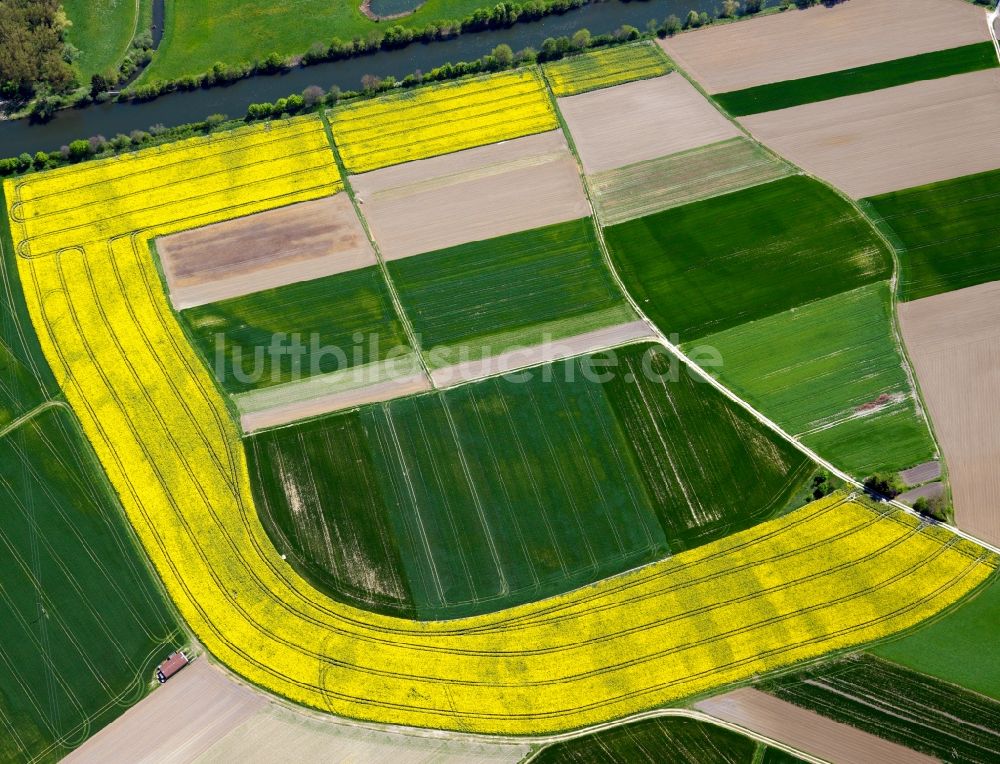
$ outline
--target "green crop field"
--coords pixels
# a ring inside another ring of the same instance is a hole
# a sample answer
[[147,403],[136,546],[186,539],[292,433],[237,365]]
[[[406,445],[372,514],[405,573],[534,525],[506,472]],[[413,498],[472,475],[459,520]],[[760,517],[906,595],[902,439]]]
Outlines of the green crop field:
[[640,471],[674,552],[690,548],[750,526],[780,512],[802,482],[808,478],[814,465],[772,432],[761,427],[747,411],[730,403],[664,351],[652,352],[649,346],[634,346],[617,354],[620,371],[602,385],[640,465]]
[[17,272],[16,258],[8,224],[6,199],[0,186],[0,430],[55,394],[58,389],[31,326]]
[[806,176],[794,176],[673,209],[606,228],[606,239],[618,270],[633,297],[660,329],[686,343],[712,333],[781,312],[801,304],[887,278],[892,270],[890,253],[855,209],[826,186]]
[[996,204],[1000,194],[1000,169],[890,193],[865,200],[873,217],[899,249],[900,268],[898,293],[901,300],[907,301],[1000,279],[1000,224],[996,219]]
[[798,79],[782,81],[714,95],[714,99],[733,116],[742,116],[785,108],[902,85],[923,80],[941,78],[999,66],[993,42],[982,42],[950,49],[930,52],[860,67]]
[[[495,610],[569,590],[748,526],[780,510],[810,472],[810,463],[705,384],[692,381],[684,367],[673,368],[677,381],[645,380],[629,385],[627,375],[640,376],[649,346],[639,344],[617,354],[622,373],[604,384],[589,378],[596,368],[590,357],[534,368],[531,380],[495,378],[440,392],[401,399],[256,435],[249,440],[261,509],[277,547],[310,578],[321,581],[327,591],[352,601],[371,602],[384,611],[406,613],[411,606],[420,618],[454,617]],[[668,379],[673,357],[657,353],[645,362]],[[337,538],[344,551],[328,547]]]
[[663,51],[654,43],[646,41],[641,43],[594,50],[565,58],[545,65],[543,70],[554,94],[559,97],[572,95],[637,80],[660,76],[672,71],[673,67]]
[[923,626],[900,639],[880,645],[872,651],[877,655],[920,672],[1000,700],[1000,660],[996,655],[996,631],[1000,618],[1000,578],[994,577],[977,595],[946,615]]
[[260,433],[247,440],[247,450],[258,511],[279,552],[286,555],[290,563],[330,596],[367,609],[403,617],[416,615],[402,572],[401,560],[389,520],[378,477],[369,453],[368,438],[358,413],[348,413]]
[[62,4],[72,25],[68,31],[67,40],[80,50],[80,56],[76,63],[82,84],[89,85],[90,76],[97,73],[106,73],[116,70],[120,62],[127,52],[133,37],[147,29],[152,18],[152,0],[63,0]]
[[[759,688],[782,699],[944,761],[959,761],[971,764],[989,764],[1000,759],[1000,703],[961,688],[869,656],[850,656],[764,682]],[[947,650],[947,645],[939,645],[941,651]]]
[[742,136],[589,176],[588,183],[593,194],[598,218],[605,227],[700,200],[736,191],[794,174],[794,168],[775,158],[758,144]]
[[[180,314],[195,344],[224,389],[232,393],[240,393],[382,360],[391,350],[407,345],[403,327],[395,312],[386,282],[377,265],[292,284],[183,310]],[[297,355],[268,351],[274,341],[286,345],[297,339],[303,345],[303,352]],[[225,362],[217,361],[216,354],[220,341]]]
[[[272,51],[284,56],[304,53],[315,42],[327,44],[334,36],[346,41],[355,36],[366,37],[372,31],[385,29],[387,25],[370,20],[359,11],[361,2],[330,2],[326,0],[291,0],[278,4],[268,0],[172,0],[166,15],[164,40],[142,80],[173,79],[210,70],[217,61],[229,64],[266,58]],[[492,8],[495,2],[483,0],[426,0],[414,14],[391,22],[406,27],[420,28],[437,19],[459,19],[479,8]]]
[[701,338],[697,344],[716,348],[723,360],[717,374],[722,382],[826,458],[851,473],[862,477],[880,469],[895,471],[929,459],[935,450],[925,423],[915,411],[911,389],[893,335],[889,283],[879,282]]
[[387,264],[404,310],[412,322],[431,368],[497,354],[513,347],[540,344],[547,334],[554,339],[636,319],[605,265],[591,220],[586,218],[392,261]]
[[171,650],[185,641],[126,523],[122,511],[74,419],[65,409],[56,407],[40,412],[0,439],[0,593],[0,759],[7,761],[56,761],[146,694],[155,665]]
[[668,762],[676,764],[756,764],[762,762],[781,764],[801,761],[777,749],[770,748],[735,732],[701,721],[679,717],[660,717],[620,725],[581,737],[547,746],[531,761],[535,764],[600,764],[638,762]]
[[809,434],[801,438],[805,444],[837,465],[860,479],[879,470],[908,467],[936,457],[926,424],[916,409],[912,398],[868,415],[846,420],[834,427]]

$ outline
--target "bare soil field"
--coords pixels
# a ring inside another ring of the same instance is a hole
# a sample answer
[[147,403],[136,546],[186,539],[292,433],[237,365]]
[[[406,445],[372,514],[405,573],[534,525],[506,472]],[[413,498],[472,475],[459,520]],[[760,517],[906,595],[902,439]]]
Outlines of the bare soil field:
[[435,387],[446,387],[495,375],[535,366],[645,339],[655,339],[655,334],[644,321],[634,321],[591,331],[537,346],[517,349],[485,358],[444,367],[430,372]]
[[957,526],[994,544],[1000,544],[1000,474],[995,467],[1000,461],[1000,400],[995,393],[1000,375],[1000,281],[985,284],[899,304],[901,328],[948,465]]
[[672,73],[665,76],[626,84],[560,99],[558,103],[587,173],[600,172],[698,147],[740,135],[739,131],[679,73]]
[[350,178],[362,210],[385,259],[391,260],[584,217],[591,213],[579,176],[578,166],[561,131],[557,130],[365,173]]
[[177,310],[242,295],[268,288],[339,273],[375,264],[374,253],[347,194],[340,193],[333,196],[289,206],[167,236],[157,240],[156,246],[167,281],[171,300]]
[[188,666],[62,760],[74,764],[104,764],[108,762],[131,762],[148,761],[177,763],[192,761],[229,732],[269,705],[266,697],[234,681],[206,660],[200,659]]
[[487,763],[513,763],[522,760],[530,749],[530,745],[514,742],[498,744],[456,739],[429,731],[397,731],[389,732],[338,722],[272,705],[233,730],[198,759],[199,764],[228,764],[241,761],[272,762],[286,762],[298,764],[343,764],[358,762],[396,764],[421,764],[433,762],[442,764]]
[[253,391],[233,398],[240,412],[240,423],[244,432],[248,433],[306,418],[431,389],[430,380],[420,367],[416,354],[364,365],[279,386]]
[[348,723],[272,703],[265,694],[239,683],[203,658],[191,664],[65,758],[71,764],[104,764],[108,762],[155,762],[159,764],[186,764],[190,762],[317,762],[391,762],[395,764],[418,764],[424,762],[519,762],[530,749],[525,743],[493,744],[427,731],[385,731]]
[[941,475],[941,464],[939,460],[931,460],[902,471],[899,474],[904,483],[908,485],[915,485],[929,481],[938,479]]
[[991,69],[932,80],[745,117],[742,122],[757,138],[779,154],[857,198],[967,175],[1000,167],[1000,153],[996,149],[996,136],[1000,128],[1000,69]]
[[961,0],[864,0],[860,2],[844,2],[828,7],[820,5],[804,11],[790,11],[736,24],[712,26],[679,35],[659,42],[668,54],[710,93],[728,92],[767,83],[807,77],[989,40],[983,9]]
[[838,722],[751,688],[742,688],[696,703],[695,708],[719,719],[733,723],[821,759],[839,764],[869,764],[876,761],[882,764],[910,764],[935,762],[933,758]]

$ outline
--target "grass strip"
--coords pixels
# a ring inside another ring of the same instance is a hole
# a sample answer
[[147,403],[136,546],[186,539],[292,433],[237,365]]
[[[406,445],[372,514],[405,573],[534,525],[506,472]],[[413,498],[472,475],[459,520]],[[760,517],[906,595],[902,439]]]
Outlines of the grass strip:
[[714,95],[715,100],[732,115],[736,117],[765,112],[917,82],[972,72],[999,66],[992,42],[983,42],[940,51],[935,51],[864,66],[798,79],[782,81]]

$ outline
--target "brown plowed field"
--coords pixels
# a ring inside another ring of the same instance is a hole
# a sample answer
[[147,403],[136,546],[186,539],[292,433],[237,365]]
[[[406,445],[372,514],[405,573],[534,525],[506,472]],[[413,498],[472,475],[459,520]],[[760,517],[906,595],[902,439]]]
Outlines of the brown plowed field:
[[801,78],[989,40],[983,9],[961,0],[854,0],[827,7],[820,5],[804,11],[789,11],[735,24],[708,27],[679,35],[661,42],[665,50],[710,93],[733,91],[766,83]]
[[560,130],[545,133],[378,170],[350,178],[363,213],[386,260],[391,260],[588,216],[591,212],[580,179],[579,168]]
[[821,759],[839,764],[930,764],[934,759],[850,726],[832,720],[752,688],[741,688],[731,692],[702,701],[695,705],[696,709],[720,719],[733,723]]
[[749,116],[741,120],[757,139],[788,159],[857,198],[999,168],[1000,156],[996,143],[1000,128],[1000,69],[991,69],[926,81]]
[[947,462],[955,509],[956,524],[963,529],[994,544],[1000,544],[1000,444],[1000,398],[996,395],[1000,376],[1000,281],[898,304],[902,331]]
[[347,194],[341,193],[333,196],[289,206],[167,236],[157,240],[156,245],[168,284],[171,301],[179,309],[221,300],[281,285],[334,274],[374,264],[374,253]]
[[586,171],[591,174],[667,155],[738,136],[740,132],[680,74],[672,73],[665,76],[616,86],[557,100],[567,124]]

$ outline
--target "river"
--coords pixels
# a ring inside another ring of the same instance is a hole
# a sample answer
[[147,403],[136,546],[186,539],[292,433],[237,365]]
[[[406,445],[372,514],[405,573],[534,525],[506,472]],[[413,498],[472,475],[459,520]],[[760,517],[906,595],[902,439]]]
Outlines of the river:
[[383,51],[367,56],[294,69],[286,73],[251,77],[225,86],[172,93],[148,102],[112,102],[59,111],[48,123],[33,124],[26,120],[0,121],[0,156],[14,156],[24,152],[51,151],[74,140],[100,134],[108,137],[157,124],[172,126],[201,120],[213,112],[242,117],[251,102],[270,102],[315,84],[327,89],[335,84],[344,90],[357,89],[364,74],[391,75],[400,78],[417,69],[427,71],[448,61],[473,60],[486,54],[499,44],[506,43],[516,50],[526,47],[539,47],[545,38],[571,34],[582,27],[596,34],[607,33],[626,23],[643,29],[650,19],[661,21],[672,13],[683,19],[689,10],[713,10],[718,3],[713,0],[613,0],[588,5],[561,15],[549,16],[537,21],[516,24],[510,28],[465,34],[453,39],[426,44],[417,43],[400,50]]

